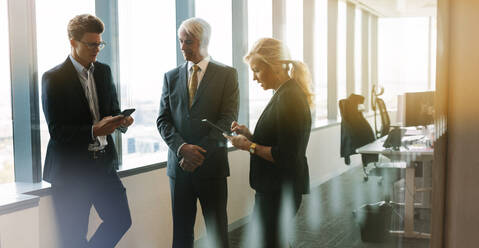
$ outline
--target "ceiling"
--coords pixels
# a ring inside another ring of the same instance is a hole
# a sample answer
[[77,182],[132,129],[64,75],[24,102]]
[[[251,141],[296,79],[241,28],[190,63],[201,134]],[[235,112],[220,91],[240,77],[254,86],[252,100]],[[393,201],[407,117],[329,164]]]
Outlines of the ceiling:
[[385,17],[403,17],[412,16],[417,17],[432,16],[436,16],[437,6],[437,0],[356,0],[350,2],[355,2],[364,7],[375,12],[380,16]]

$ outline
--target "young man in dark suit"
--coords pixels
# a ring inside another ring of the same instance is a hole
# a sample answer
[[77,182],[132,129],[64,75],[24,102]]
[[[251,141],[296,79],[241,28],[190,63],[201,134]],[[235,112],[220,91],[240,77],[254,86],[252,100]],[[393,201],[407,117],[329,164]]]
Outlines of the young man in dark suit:
[[[58,224],[60,247],[74,248],[79,247],[90,247],[107,248],[115,246],[132,224],[125,189],[116,172],[118,165],[117,155],[111,135],[115,129],[120,129],[124,132],[133,122],[133,118],[121,115],[116,92],[109,66],[96,61],[96,57],[105,44],[101,37],[104,27],[103,21],[94,16],[86,14],[74,17],[68,24],[68,34],[71,46],[71,53],[63,63],[44,73],[42,80],[42,103],[50,135],[45,162],[44,180],[51,183],[54,208]],[[86,238],[90,210],[93,205],[103,221],[89,241]]]
[[197,200],[200,201],[208,235],[209,247],[228,248],[227,217],[226,209],[227,201],[227,182],[226,178],[229,174],[226,140],[220,132],[205,125],[201,120],[207,119],[227,131],[232,121],[237,119],[238,113],[239,95],[237,73],[234,68],[220,64],[209,57],[207,48],[210,36],[210,25],[205,21],[199,18],[192,18],[183,22],[178,30],[179,42],[186,62],[165,74],[159,116],[157,120],[157,127],[162,137],[170,148],[168,154],[167,171],[170,181],[173,216],[173,247],[193,247],[195,217]]

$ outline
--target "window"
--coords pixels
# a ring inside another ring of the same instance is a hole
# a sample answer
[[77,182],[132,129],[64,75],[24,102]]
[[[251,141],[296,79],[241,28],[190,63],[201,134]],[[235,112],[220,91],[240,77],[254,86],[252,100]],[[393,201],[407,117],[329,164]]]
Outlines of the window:
[[361,81],[362,75],[362,42],[361,44],[362,36],[362,11],[360,8],[356,8],[355,11],[355,39],[354,43],[355,49],[354,47],[355,54],[354,56],[355,60],[354,65],[355,63],[355,94],[362,94],[361,90],[362,88],[362,79]]
[[0,83],[0,113],[3,113],[0,116],[0,183],[8,183],[14,181],[14,169],[13,146],[13,135],[12,120],[11,92],[10,69],[8,24],[7,1],[0,1]]
[[[378,70],[379,84],[384,87],[384,100],[389,110],[397,107],[397,95],[407,92],[422,91],[428,90],[428,80],[429,70],[428,66],[429,60],[429,51],[430,47],[429,40],[429,18],[419,17],[405,17],[401,18],[380,18],[378,21]],[[431,59],[432,62],[435,63],[435,59]],[[435,36],[434,38],[431,43],[435,42]]]
[[430,76],[429,89],[431,90],[435,90],[436,80],[436,64],[437,34],[437,21],[435,17],[430,17],[430,27],[431,31],[430,48],[431,53],[430,58],[430,68],[431,68],[430,72]]
[[286,43],[290,51],[293,60],[303,60],[303,1],[291,0],[286,0],[286,33],[285,37]]
[[347,21],[347,4],[343,1],[338,1],[338,24],[337,55],[337,100],[346,98],[346,37],[347,27],[346,29]]
[[[80,4],[74,0],[51,0],[47,1],[36,1],[37,44],[38,68],[38,73],[40,108],[40,127],[41,143],[42,165],[44,161],[47,146],[50,138],[41,103],[41,78],[44,72],[63,62],[70,53],[70,45],[67,32],[67,27],[68,23],[74,16],[86,13],[95,14],[95,0],[85,0]],[[56,11],[52,16],[52,9]]]
[[316,119],[318,120],[327,118],[327,60],[328,53],[327,48],[328,16],[328,7],[327,5],[328,1],[318,1],[316,5],[316,17],[315,24],[316,30],[314,39],[318,41],[318,45],[316,51],[315,57],[315,61],[319,61],[315,65],[315,80],[314,85],[315,97]]
[[124,165],[144,165],[158,163],[167,160],[167,154],[168,148],[157,131],[156,124],[162,91],[164,73],[176,67],[176,42],[177,38],[176,29],[175,0],[166,1],[146,0],[127,0],[118,2],[119,14],[119,37],[121,102],[122,109],[131,108],[137,108],[133,115],[135,122],[129,129],[127,133],[122,135],[122,161]]
[[211,26],[211,36],[208,48],[208,51],[212,58],[217,61],[230,66],[232,65],[232,7],[231,0],[195,0],[195,16],[206,20]]
[[[248,45],[250,50],[256,41],[261,38],[272,37],[272,0],[257,0],[252,4],[248,4]],[[249,119],[250,117],[249,124],[250,130],[253,131],[258,119],[272,96],[272,91],[266,91],[255,81],[253,81],[253,75],[250,69],[249,71]],[[261,26],[256,24],[261,23]]]

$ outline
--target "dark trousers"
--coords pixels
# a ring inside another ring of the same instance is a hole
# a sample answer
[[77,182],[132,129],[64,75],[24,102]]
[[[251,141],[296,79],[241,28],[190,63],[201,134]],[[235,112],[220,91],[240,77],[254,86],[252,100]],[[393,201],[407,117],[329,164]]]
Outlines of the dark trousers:
[[191,174],[180,179],[170,178],[170,184],[172,204],[173,220],[173,248],[192,248],[194,240],[194,227],[197,209],[197,199],[199,199],[206,226],[207,234],[208,247],[215,248],[228,248],[227,215],[226,209],[227,203],[227,182],[226,178],[219,178],[200,180],[194,179]]
[[255,230],[259,236],[255,247],[276,248],[285,247],[289,247],[289,240],[294,229],[294,218],[300,206],[302,199],[302,194],[294,193],[284,193],[279,192],[269,193],[262,193],[256,192],[255,197],[255,202],[251,222],[252,225],[260,230]]
[[[118,176],[116,171],[104,172],[99,171],[90,178],[80,179],[59,185],[52,184],[52,194],[58,229],[60,245],[63,248],[113,248],[119,241],[131,226],[131,218],[125,189]],[[88,242],[86,238],[88,227],[90,211],[93,205],[102,221],[102,222],[95,233]]]

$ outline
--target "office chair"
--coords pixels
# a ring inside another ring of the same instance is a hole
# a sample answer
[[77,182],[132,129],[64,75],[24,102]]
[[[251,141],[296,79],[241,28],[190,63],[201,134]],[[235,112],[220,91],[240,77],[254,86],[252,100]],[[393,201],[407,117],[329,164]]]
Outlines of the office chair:
[[[341,123],[341,157],[344,157],[346,165],[350,165],[350,156],[356,154],[356,149],[372,142],[378,138],[382,137],[388,134],[390,130],[390,119],[384,101],[380,98],[378,96],[383,94],[384,90],[381,88],[378,93],[375,86],[373,87],[372,99],[375,103],[371,105],[374,111],[375,132],[374,133],[369,123],[364,117],[362,112],[358,110],[358,105],[364,103],[364,97],[360,95],[352,94],[347,98],[339,101],[339,107],[342,120]],[[379,160],[379,155],[373,154],[361,154],[363,177],[364,181],[368,181],[371,172],[376,171],[375,175],[379,176],[378,184],[382,183],[383,177],[378,175],[385,174],[379,170],[386,168],[398,168],[397,164]],[[376,111],[378,111],[381,119],[381,127],[379,130],[376,123]],[[372,164],[372,168],[368,166]]]
[[[344,159],[346,164],[350,165],[350,156],[356,154],[356,149],[369,143],[373,142],[376,138],[370,125],[364,117],[362,112],[358,110],[358,105],[364,103],[364,97],[360,95],[352,94],[347,98],[339,101],[339,107],[342,120],[341,121],[341,141],[340,154]],[[363,177],[366,182],[368,179],[367,165],[373,162],[378,162],[378,155],[374,154],[361,154],[361,156],[363,167]]]
[[[399,130],[391,130],[391,123],[389,115],[384,101],[379,96],[383,95],[385,89],[374,84],[371,91],[371,107],[374,112],[374,123],[375,135],[376,139],[378,139],[392,133],[394,131],[401,131]],[[374,170],[376,175],[381,175],[378,183],[381,183],[383,179],[383,176],[388,175],[386,179],[387,183],[392,183],[397,180],[401,179],[401,169],[405,169],[406,165],[404,162],[387,162],[383,160],[382,156],[378,158],[379,162],[374,162],[372,170],[365,170],[368,174]],[[380,117],[382,127],[378,128],[377,120],[377,116],[378,112]],[[388,169],[396,169],[392,171]],[[392,176],[390,173],[394,172]]]
[[[384,93],[384,88],[380,87],[378,93],[378,87],[377,85],[373,85],[372,89],[371,100],[371,107],[374,112],[374,116],[375,136],[376,138],[380,138],[388,134],[390,130],[391,126],[389,115],[387,111],[386,106],[382,98],[377,97],[381,95]],[[377,127],[377,122],[376,111],[378,111],[380,116],[381,122],[381,128],[379,131]]]

